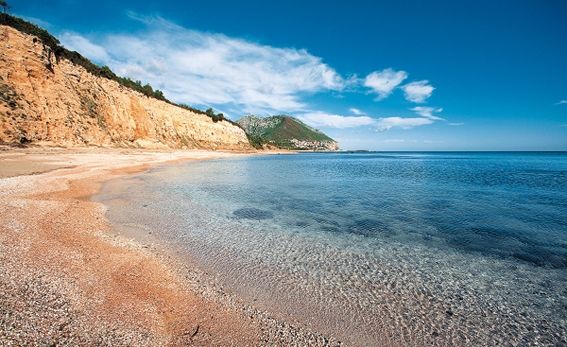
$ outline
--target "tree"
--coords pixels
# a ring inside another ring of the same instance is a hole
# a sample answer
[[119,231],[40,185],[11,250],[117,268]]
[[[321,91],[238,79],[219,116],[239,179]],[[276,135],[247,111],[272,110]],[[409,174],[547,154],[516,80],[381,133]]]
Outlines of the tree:
[[158,89],[154,91],[154,97],[161,100],[165,100],[165,97],[162,91]]
[[205,112],[206,115],[209,116],[216,124],[216,122],[224,120],[224,116],[223,113],[220,113],[216,114],[212,108],[208,108]]
[[212,108],[208,108],[205,112],[207,116],[211,117],[212,119],[215,115],[214,110]]
[[108,66],[105,65],[100,68],[100,75],[103,77],[110,79],[116,79],[117,77]]
[[4,8],[3,9],[3,13],[4,11],[5,15],[10,7],[8,3],[4,0],[0,0],[0,7]]
[[145,84],[142,88],[142,92],[147,96],[152,96],[153,94],[153,89],[151,85],[149,84]]

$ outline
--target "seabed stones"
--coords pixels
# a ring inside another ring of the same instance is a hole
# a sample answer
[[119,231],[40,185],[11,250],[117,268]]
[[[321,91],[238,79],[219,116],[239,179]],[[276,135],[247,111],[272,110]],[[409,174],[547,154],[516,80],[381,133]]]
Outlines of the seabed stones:
[[274,218],[274,214],[272,212],[255,208],[241,208],[234,211],[233,214],[237,219],[242,219],[263,220],[270,219]]

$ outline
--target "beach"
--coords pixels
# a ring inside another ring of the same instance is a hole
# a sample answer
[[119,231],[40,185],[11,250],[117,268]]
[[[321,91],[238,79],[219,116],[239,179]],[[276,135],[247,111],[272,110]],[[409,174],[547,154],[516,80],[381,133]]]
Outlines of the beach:
[[[196,346],[424,346],[556,345],[565,342],[565,259],[561,241],[563,204],[543,205],[546,201],[564,201],[564,179],[557,175],[565,160],[563,155],[554,154],[394,153],[265,155],[271,152],[160,151],[97,148],[65,149],[35,147],[0,151],[0,346],[35,345]],[[515,166],[505,178],[490,168],[503,162]],[[486,223],[491,206],[504,206],[503,200],[510,204]],[[524,221],[523,230],[509,229],[510,220]],[[420,173],[430,170],[426,187]],[[328,179],[321,181],[319,172],[325,172]],[[424,211],[435,211],[435,215],[423,216]],[[349,170],[360,172],[355,180]],[[475,171],[476,181],[469,181]]]
[[0,154],[0,279],[0,345],[122,345],[126,346],[237,345],[326,345],[340,343],[279,321],[233,298],[200,273],[177,266],[178,262],[167,254],[158,252],[147,244],[115,234],[105,217],[105,206],[90,199],[106,180],[142,171],[159,164],[184,161],[235,157],[247,154],[200,151],[155,152],[150,151],[110,149],[37,149],[4,150]]

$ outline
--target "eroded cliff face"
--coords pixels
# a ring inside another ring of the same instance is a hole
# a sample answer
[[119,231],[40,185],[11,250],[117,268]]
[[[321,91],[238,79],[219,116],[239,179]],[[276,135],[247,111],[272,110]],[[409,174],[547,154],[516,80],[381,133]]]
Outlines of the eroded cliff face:
[[71,146],[84,146],[88,145],[126,147],[157,148],[191,148],[237,150],[250,150],[251,146],[243,130],[225,121],[213,122],[210,117],[200,114],[151,98],[120,85],[116,82],[90,74],[83,68],[63,59],[57,62],[53,54],[36,38],[6,26],[0,26],[0,143],[34,143],[44,145]]

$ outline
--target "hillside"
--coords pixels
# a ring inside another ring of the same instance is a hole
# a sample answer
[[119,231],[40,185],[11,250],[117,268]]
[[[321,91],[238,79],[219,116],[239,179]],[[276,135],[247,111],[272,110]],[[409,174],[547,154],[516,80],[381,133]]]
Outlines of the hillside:
[[306,150],[338,150],[338,143],[323,133],[310,127],[294,117],[288,116],[274,116],[265,118],[249,115],[243,117],[237,122],[246,132],[252,142],[258,145],[271,145],[283,149]]
[[58,41],[45,31],[15,17],[5,15],[3,23],[12,25],[0,25],[0,144],[34,144],[54,146],[96,146],[152,148],[189,148],[240,150],[252,149],[245,133],[240,127],[225,120],[212,119],[203,112],[173,104],[166,99],[161,92],[152,90],[149,85],[143,86],[138,82],[115,76],[109,68],[96,66],[76,52],[71,52],[58,45]]

